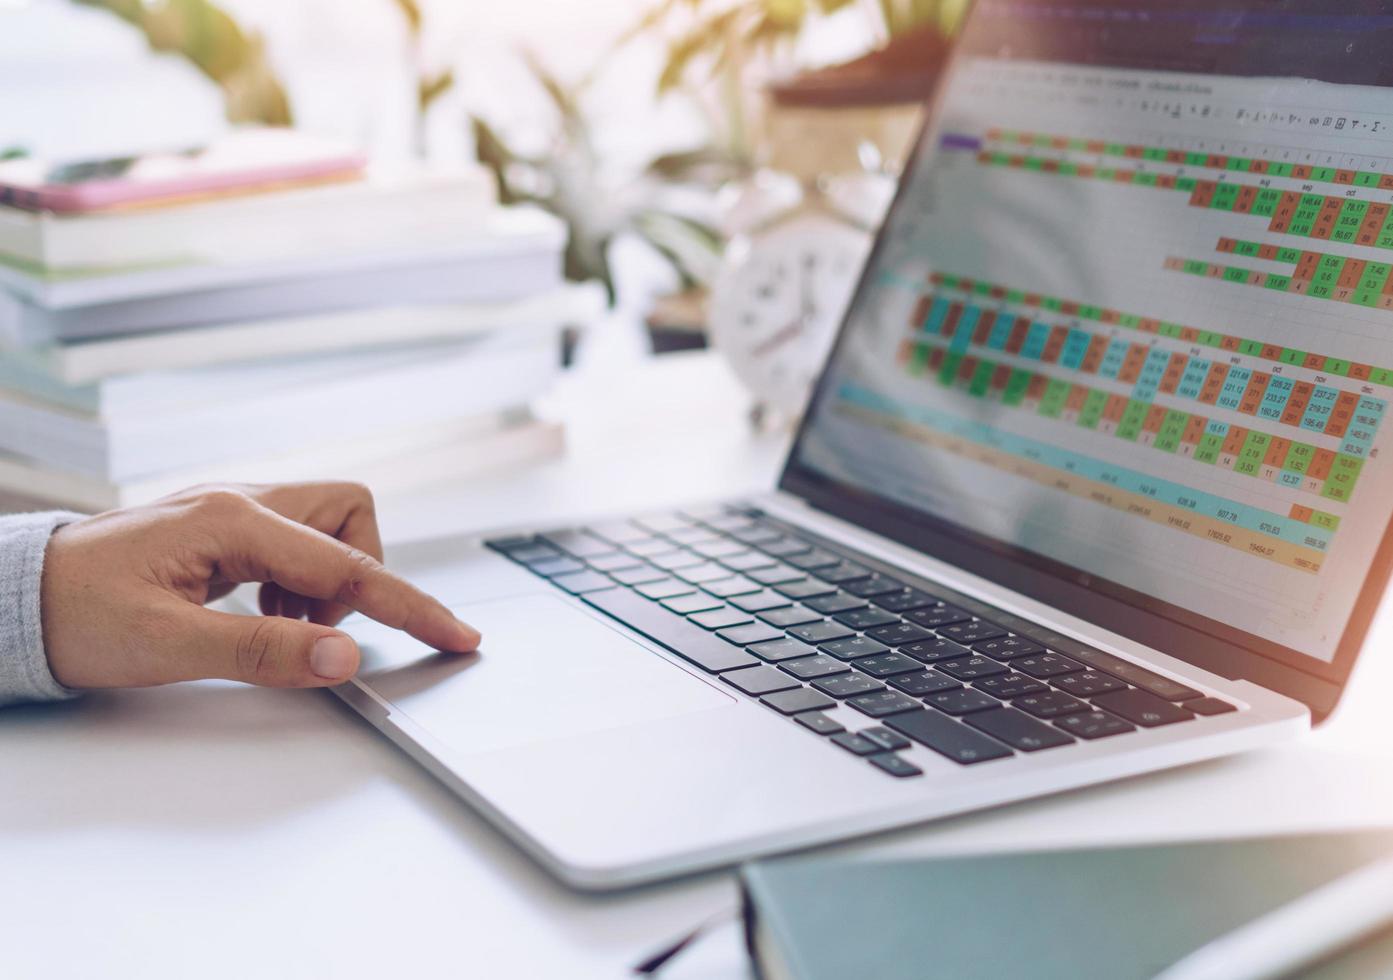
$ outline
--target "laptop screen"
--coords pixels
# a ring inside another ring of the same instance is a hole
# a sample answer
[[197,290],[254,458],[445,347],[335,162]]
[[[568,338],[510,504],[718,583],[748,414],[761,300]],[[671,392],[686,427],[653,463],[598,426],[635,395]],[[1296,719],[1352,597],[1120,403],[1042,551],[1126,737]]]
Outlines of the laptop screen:
[[818,389],[791,458],[791,466],[932,526],[1216,636],[1331,662],[1393,514],[1393,88],[1393,19],[1382,4],[982,0],[976,6]]

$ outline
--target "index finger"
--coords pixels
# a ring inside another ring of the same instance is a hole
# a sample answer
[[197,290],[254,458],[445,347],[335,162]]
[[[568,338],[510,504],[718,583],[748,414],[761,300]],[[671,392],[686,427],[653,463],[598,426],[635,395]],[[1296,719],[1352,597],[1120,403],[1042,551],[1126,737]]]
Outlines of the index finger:
[[387,570],[376,558],[312,528],[290,520],[250,500],[244,518],[226,523],[220,535],[227,553],[219,557],[222,575],[241,581],[271,582],[302,596],[342,604],[388,626],[398,629],[437,649],[452,652],[469,652],[479,646],[479,632],[458,620],[442,603]]

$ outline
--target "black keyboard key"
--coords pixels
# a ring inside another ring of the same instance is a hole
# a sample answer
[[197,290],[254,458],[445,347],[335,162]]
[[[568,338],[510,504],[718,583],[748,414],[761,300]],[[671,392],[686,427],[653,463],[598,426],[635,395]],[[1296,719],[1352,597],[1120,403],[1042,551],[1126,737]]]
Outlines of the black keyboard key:
[[[699,564],[678,567],[673,569],[675,576],[690,583],[697,584],[729,578],[730,574],[728,570],[717,564],[696,559],[701,563]],[[652,561],[658,564],[658,559],[666,556],[656,556]]]
[[540,536],[546,542],[578,558],[588,559],[602,555],[615,553],[616,545],[583,531],[573,530],[564,531],[548,532]]
[[1162,726],[1184,721],[1192,720],[1195,716],[1191,711],[1139,689],[1131,689],[1100,695],[1092,699],[1095,707],[1104,709],[1129,721],[1147,728]]
[[[852,610],[865,608],[867,604],[865,600],[842,593],[834,593],[806,599],[805,605],[825,615],[837,614]],[[785,595],[789,595],[786,589],[780,589]]]
[[842,562],[840,557],[823,549],[815,548],[809,551],[794,555],[787,556],[787,563],[801,569],[810,570],[838,565]]
[[857,710],[873,718],[880,718],[907,711],[920,709],[919,702],[899,692],[890,690],[884,690],[877,692],[860,695],[849,698],[846,703]]
[[704,519],[691,514],[687,515],[702,521],[708,526],[716,530],[728,533],[735,530],[747,529],[755,526],[755,522],[745,515],[734,513],[725,513]]
[[866,630],[867,635],[881,642],[891,646],[899,646],[910,643],[917,642],[933,638],[933,634],[928,630],[911,623],[899,621]]
[[1201,692],[1115,656],[1089,648],[1082,647],[1069,651],[1073,656],[1090,666],[1111,674],[1158,697],[1174,702],[1182,702],[1203,696]]
[[749,578],[766,585],[772,585],[795,581],[800,581],[806,578],[806,573],[790,566],[777,564],[771,566],[754,569],[746,573]]
[[795,640],[788,638],[782,638],[758,643],[749,647],[750,651],[761,659],[770,662],[777,662],[807,657],[813,655],[817,652],[814,648]]
[[650,538],[649,534],[629,521],[617,521],[586,528],[587,532],[616,545],[622,546]]
[[939,635],[957,642],[969,645],[985,640],[1006,635],[1006,631],[992,623],[983,620],[967,621],[942,627],[937,630]]
[[1017,697],[1013,702],[1013,706],[1024,710],[1038,718],[1049,719],[1088,711],[1090,705],[1060,691],[1047,691],[1043,693]]
[[694,594],[696,587],[674,578],[668,578],[637,586],[636,591],[647,598],[654,600],[660,600],[677,596]]
[[1011,707],[969,714],[964,720],[965,724],[984,732],[1014,748],[1030,752],[1071,744],[1075,739]]
[[612,588],[604,591],[585,594],[584,601],[627,625],[704,670],[714,673],[744,667],[759,663],[754,657],[684,619],[624,589]]
[[1013,756],[1013,752],[1004,745],[941,714],[923,709],[895,716],[885,721],[887,726],[957,763],[967,765]]
[[875,573],[868,576],[847,582],[842,585],[843,590],[850,594],[865,598],[869,598],[900,591],[905,587],[903,583],[893,578]]
[[834,700],[816,691],[806,688],[800,688],[762,696],[761,702],[788,716],[807,711],[819,711],[837,705]]
[[821,615],[800,606],[773,609],[759,613],[757,617],[773,626],[785,629],[821,621]]
[[1136,731],[1134,726],[1103,711],[1096,710],[1071,715],[1055,720],[1055,725],[1075,736],[1091,740]]
[[675,597],[662,600],[661,604],[673,612],[684,615],[712,610],[721,608],[724,604],[721,600],[699,593],[694,593],[689,595]]
[[844,726],[826,715],[818,712],[811,712],[797,715],[795,719],[799,724],[820,735],[834,735],[845,731]]
[[1019,673],[1012,672],[985,678],[975,682],[973,686],[998,698],[1011,699],[1048,690],[1047,686],[1041,682]]
[[788,599],[770,590],[764,590],[759,592],[731,596],[728,601],[734,606],[748,612],[755,613],[770,609],[785,607],[791,604]]
[[906,618],[920,625],[931,628],[937,628],[971,620],[971,615],[965,611],[949,604],[944,603],[937,605],[913,610],[906,613]]
[[820,653],[809,657],[781,662],[779,666],[794,676],[804,680],[812,680],[823,677],[850,672],[850,666],[836,659]]
[[748,623],[743,625],[726,628],[718,630],[717,635],[728,642],[741,647],[783,638],[782,632],[760,623]]
[[690,550],[705,558],[718,560],[736,555],[745,553],[747,549],[737,542],[721,539],[692,545]]
[[705,528],[693,527],[667,533],[665,537],[674,542],[685,545],[693,545],[713,542],[721,539],[719,535]]
[[[553,577],[550,581],[573,594],[580,595],[613,588],[614,583],[609,576],[593,571],[586,571]],[[635,597],[636,601],[645,602],[641,597]]]
[[612,572],[620,570],[639,567],[644,564],[642,560],[625,552],[614,552],[609,554],[587,559],[587,563],[596,570],[606,572]]
[[811,551],[813,547],[810,543],[791,536],[786,536],[776,540],[759,544],[760,549],[768,554],[780,557],[784,557],[807,553]]
[[977,642],[972,645],[974,652],[1000,660],[1008,660],[1020,656],[1044,653],[1046,649],[1038,643],[1020,636],[1012,635]]
[[923,775],[922,769],[895,753],[884,753],[870,756],[868,761],[885,772],[898,778],[907,778]]
[[621,584],[631,586],[660,580],[668,577],[666,572],[645,563],[641,565],[616,571],[612,575],[613,579]]
[[837,584],[862,578],[870,574],[872,570],[864,566],[844,561],[837,565],[819,569],[815,573],[817,577],[827,582]]
[[979,656],[971,656],[967,658],[943,661],[936,664],[937,669],[961,681],[970,681],[1008,672],[1008,668],[997,662],[988,658]]
[[813,687],[836,698],[845,698],[884,689],[884,685],[862,674],[850,673],[842,675],[821,678],[812,682]]
[[507,553],[510,558],[520,563],[529,565],[539,562],[561,557],[561,553],[548,545],[540,544],[535,544],[530,546],[519,548]]
[[1237,711],[1234,705],[1215,697],[1205,697],[1203,698],[1186,701],[1184,707],[1200,715],[1211,716]]
[[876,605],[893,612],[904,612],[938,604],[939,600],[935,597],[917,589],[907,587],[897,591],[877,596],[872,600]]
[[779,584],[774,587],[776,591],[792,599],[804,599],[816,597],[833,595],[837,591],[835,587],[814,579],[805,579],[805,580]]
[[536,574],[547,577],[583,571],[588,567],[584,563],[574,558],[566,556],[557,556],[530,563],[528,568]]
[[922,697],[944,691],[962,688],[961,683],[935,671],[921,670],[914,673],[902,674],[892,677],[888,682],[891,686],[905,693],[918,697]]
[[750,527],[738,529],[728,532],[731,537],[748,545],[756,546],[778,540],[783,537],[781,533],[773,528],[763,525],[755,524]]
[[723,598],[728,598],[738,595],[754,593],[761,590],[759,585],[742,576],[734,576],[729,578],[702,583],[701,588],[708,593]]
[[887,678],[899,674],[922,671],[922,667],[919,663],[909,658],[896,653],[885,653],[879,655],[866,657],[854,661],[854,666],[870,676],[878,678]]
[[1047,653],[1014,659],[1010,662],[1013,669],[1039,679],[1046,679],[1083,670],[1081,665],[1059,654],[1047,652]]
[[844,639],[832,641],[820,645],[819,649],[825,653],[844,660],[848,660],[875,655],[888,652],[889,648],[879,642],[860,636],[855,636]]
[[866,756],[881,752],[880,748],[873,742],[859,735],[844,732],[830,737],[833,743],[857,756]]
[[971,656],[971,651],[961,645],[945,639],[935,639],[908,644],[899,648],[899,652],[906,654],[922,662],[929,663]]
[[862,730],[859,735],[874,742],[885,751],[890,752],[899,751],[910,747],[912,743],[901,734],[883,726],[876,726]]
[[931,695],[925,698],[925,702],[948,714],[955,715],[964,715],[972,712],[1001,707],[1001,701],[976,690],[963,688],[958,690],[947,691]]
[[752,617],[748,614],[730,607],[726,606],[719,609],[693,614],[689,617],[692,622],[707,630],[716,630],[753,622]]
[[1097,695],[1125,689],[1127,685],[1113,677],[1094,671],[1085,671],[1057,678],[1054,682],[1055,686],[1079,698],[1090,698]]
[[789,634],[814,645],[846,638],[855,635],[853,631],[838,623],[830,621],[823,620],[814,623],[792,627],[788,630]]
[[875,608],[867,608],[847,611],[835,614],[833,618],[853,629],[865,630],[880,626],[898,622],[898,617],[894,614]]
[[794,678],[771,667],[765,666],[758,666],[724,672],[721,676],[723,680],[745,693],[754,696],[760,696],[771,693],[799,688],[799,684]]
[[731,571],[744,572],[754,569],[776,565],[775,559],[760,552],[752,551],[741,551],[719,558],[718,563]]
[[690,520],[675,513],[661,513],[635,518],[633,522],[639,526],[653,533],[662,534],[689,528],[694,526]]
[[535,535],[517,535],[507,537],[484,540],[484,545],[489,549],[506,554],[535,546],[537,539]]

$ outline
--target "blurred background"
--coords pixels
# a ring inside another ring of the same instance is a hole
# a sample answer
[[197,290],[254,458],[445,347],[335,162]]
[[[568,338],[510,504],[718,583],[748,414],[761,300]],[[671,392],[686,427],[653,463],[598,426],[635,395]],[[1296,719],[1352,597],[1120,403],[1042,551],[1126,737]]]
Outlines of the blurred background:
[[[135,501],[177,479],[232,471],[292,475],[265,459],[250,467],[237,441],[182,455],[131,450],[134,444],[188,441],[192,430],[161,429],[136,409],[167,414],[189,392],[266,391],[326,370],[353,352],[362,391],[383,356],[459,354],[508,320],[544,321],[562,329],[560,367],[602,359],[615,364],[715,343],[746,385],[759,418],[795,418],[901,161],[965,0],[327,0],[0,0],[0,152],[14,189],[100,178],[79,191],[117,195],[103,204],[10,193],[0,224],[0,382],[0,488],[38,490],[31,497],[91,507]],[[267,127],[286,135],[273,152],[322,165],[318,177],[252,181],[195,195],[145,189],[132,200],[129,179],[235,146]],[[481,250],[519,249],[526,240],[538,264],[500,293],[462,288],[461,277],[482,278]],[[411,422],[474,419],[500,405],[423,406]],[[226,399],[216,419],[230,429],[254,424],[245,395]],[[506,208],[543,215],[552,225],[494,228]],[[426,376],[400,372],[380,393],[420,391]],[[334,407],[328,394],[294,411],[308,423]],[[354,301],[332,281],[371,268]],[[567,287],[545,315],[516,304]],[[556,279],[544,273],[549,226],[559,238]],[[535,391],[499,395],[510,410],[531,404]],[[207,340],[221,355],[192,356],[187,350]],[[266,346],[271,324],[294,321]]]

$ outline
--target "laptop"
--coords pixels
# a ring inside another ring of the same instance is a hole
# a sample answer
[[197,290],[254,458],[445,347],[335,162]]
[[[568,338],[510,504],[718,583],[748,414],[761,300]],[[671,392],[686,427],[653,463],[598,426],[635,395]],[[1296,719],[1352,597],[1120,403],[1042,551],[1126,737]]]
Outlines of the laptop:
[[1393,422],[1384,418],[1393,389],[1393,90],[1393,16],[1330,14],[1328,4],[1223,0],[981,0],[971,9],[775,489],[757,497],[429,542],[395,552],[393,565],[438,593],[486,637],[477,655],[443,655],[359,618],[345,624],[365,648],[363,672],[337,694],[557,877],[581,890],[617,888],[1217,757],[1296,737],[1335,709],[1393,565]]

